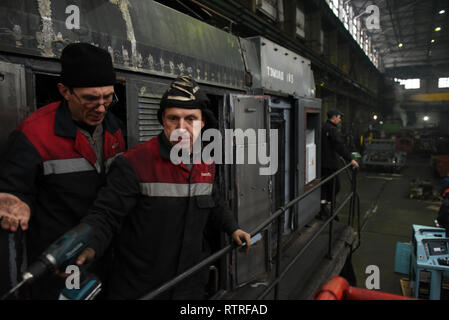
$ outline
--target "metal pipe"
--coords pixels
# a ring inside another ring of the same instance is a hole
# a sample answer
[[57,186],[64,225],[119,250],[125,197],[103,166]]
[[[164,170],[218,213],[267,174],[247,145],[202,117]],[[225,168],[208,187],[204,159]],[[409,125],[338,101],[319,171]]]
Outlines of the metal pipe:
[[283,207],[274,212],[265,222],[263,222],[258,226],[249,234],[253,235],[256,234],[262,230],[270,224],[281,214],[301,200],[307,197],[308,196],[327,182],[329,181],[335,176],[339,174],[352,165],[348,164],[340,169],[330,176],[325,179],[315,186],[310,189],[306,192],[300,196],[292,200]]
[[265,297],[272,289],[286,274],[293,266],[297,261],[304,253],[313,242],[319,235],[335,217],[341,210],[346,204],[350,198],[350,197],[354,195],[351,193],[345,200],[342,204],[336,211],[334,215],[330,217],[308,242],[306,244],[290,263],[287,266],[284,270],[279,276],[279,277],[273,280],[273,281],[262,294],[257,297],[257,301]]
[[[276,278],[279,277],[281,265],[281,236],[282,228],[281,224],[282,220],[281,218],[282,216],[280,215],[277,220],[278,224],[277,231],[278,232],[277,237],[277,247],[276,266]],[[275,288],[275,300],[279,300],[279,284],[277,284]]]
[[140,300],[149,300],[170,289],[180,282],[209,264],[219,258],[223,255],[234,249],[234,245],[228,245],[214,254],[205,259],[200,262],[179,275],[139,299]]
[[196,4],[206,10],[211,12],[216,15],[228,21],[232,24],[236,24],[236,22],[229,18],[214,10],[199,2],[195,0],[189,0],[192,2]]

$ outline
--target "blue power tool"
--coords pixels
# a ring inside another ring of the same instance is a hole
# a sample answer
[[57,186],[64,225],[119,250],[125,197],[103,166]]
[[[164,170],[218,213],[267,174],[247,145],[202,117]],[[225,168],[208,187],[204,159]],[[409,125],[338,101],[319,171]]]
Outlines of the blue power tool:
[[45,274],[54,272],[59,268],[61,268],[65,265],[69,264],[87,247],[89,235],[93,228],[87,224],[83,223],[75,227],[63,235],[57,240],[33,263],[29,266],[22,276],[23,280],[2,297],[2,301],[12,294],[25,284],[29,283]]
[[59,296],[59,300],[92,300],[99,294],[102,289],[102,284],[100,280],[93,274],[88,272],[82,268],[80,276],[80,280],[79,287],[70,289],[66,287],[62,291]]

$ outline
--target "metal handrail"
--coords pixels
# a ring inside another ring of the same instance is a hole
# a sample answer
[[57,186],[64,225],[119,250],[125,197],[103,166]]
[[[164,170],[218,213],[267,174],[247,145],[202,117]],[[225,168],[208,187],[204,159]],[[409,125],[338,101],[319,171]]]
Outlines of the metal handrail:
[[[142,297],[138,300],[149,300],[172,288],[185,279],[197,272],[210,263],[220,258],[231,251],[242,247],[246,245],[245,243],[239,246],[233,243],[231,243],[175,277]],[[350,167],[352,167],[352,163],[349,163],[313,187],[303,194],[292,200],[277,210],[268,218],[253,230],[249,233],[252,237],[260,232],[277,219],[280,219],[282,214],[297,203],[308,196],[323,185],[331,180]],[[306,244],[293,260],[279,276],[279,270],[276,270],[276,277],[270,285],[258,299],[259,299],[269,293],[275,285],[276,287],[276,298],[277,296],[277,288],[280,281],[294,264],[326,226],[330,225],[330,234],[333,219],[345,205],[349,199],[354,197],[354,189],[334,213],[333,209],[331,209],[331,215],[315,235]],[[351,185],[355,186],[355,169]],[[335,198],[335,186],[333,189],[333,198]],[[280,240],[280,234],[278,231],[278,245]],[[281,259],[278,251],[277,259]],[[279,269],[279,260],[278,260],[277,269]],[[351,204],[351,210],[355,209]],[[349,214],[352,216],[353,212]]]

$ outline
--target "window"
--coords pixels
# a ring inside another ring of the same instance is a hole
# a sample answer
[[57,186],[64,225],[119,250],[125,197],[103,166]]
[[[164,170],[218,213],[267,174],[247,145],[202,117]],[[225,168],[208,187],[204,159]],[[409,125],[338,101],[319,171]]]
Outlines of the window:
[[339,7],[339,0],[331,0],[331,7],[334,13],[338,18],[339,14],[338,16]]
[[377,55],[372,54],[373,45],[371,42],[371,36],[362,30],[362,25],[360,16],[355,16],[354,9],[349,0],[325,0],[325,1],[333,12],[339,19],[355,40],[359,45],[362,51],[364,51],[373,63],[378,67],[379,60]]
[[304,38],[305,36],[305,16],[302,10],[298,7],[296,9],[296,34],[299,35]]
[[349,5],[347,4],[345,5],[343,5],[341,9],[341,17],[340,19],[343,23],[344,27],[348,30],[349,30]]
[[420,87],[420,79],[396,79],[395,77],[395,81],[399,82],[400,84],[405,86],[405,89],[419,89]]
[[352,35],[354,38],[355,40],[357,36],[357,30],[358,30],[357,26],[357,22],[353,22],[352,27]]
[[442,77],[444,78],[439,78],[438,84],[438,88],[449,88],[449,77]]

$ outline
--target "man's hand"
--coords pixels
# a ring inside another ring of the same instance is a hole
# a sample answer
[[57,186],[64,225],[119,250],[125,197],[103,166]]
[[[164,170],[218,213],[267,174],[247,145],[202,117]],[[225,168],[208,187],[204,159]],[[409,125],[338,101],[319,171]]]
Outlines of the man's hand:
[[96,254],[94,249],[87,247],[89,248],[84,249],[80,255],[78,257],[76,261],[76,264],[79,266],[83,265],[84,263],[88,263],[92,261],[95,257],[95,253]]
[[17,197],[11,194],[7,193],[0,193],[0,213],[1,227],[5,230],[9,230],[13,232],[17,231],[19,224],[23,231],[28,229],[28,224],[30,217],[30,209],[28,205]]
[[[86,263],[86,264],[90,262],[94,259],[95,255],[95,251],[91,248],[85,248],[77,258],[76,263],[76,265],[80,266]],[[56,270],[56,274],[61,278],[66,278],[71,275],[68,273],[63,272],[65,271]]]
[[357,161],[353,160],[352,159],[351,164],[357,168],[359,168],[359,165]]
[[250,249],[251,245],[251,240],[250,242],[251,237],[248,233],[240,229],[237,229],[232,235],[233,240],[237,243],[236,244],[240,246],[243,242],[246,242],[246,248],[245,252],[248,253]]

